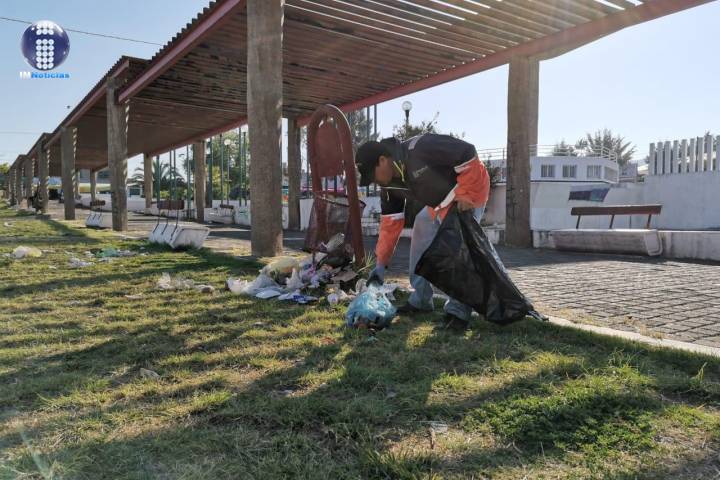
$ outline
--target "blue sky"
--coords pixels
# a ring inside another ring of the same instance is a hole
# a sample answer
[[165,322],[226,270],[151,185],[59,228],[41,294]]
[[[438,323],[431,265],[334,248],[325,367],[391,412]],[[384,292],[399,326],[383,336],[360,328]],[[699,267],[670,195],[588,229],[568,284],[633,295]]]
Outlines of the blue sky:
[[[586,132],[606,127],[623,135],[638,146],[638,157],[645,157],[649,142],[702,135],[707,129],[717,134],[720,121],[720,61],[717,53],[720,0],[709,4],[624,30],[557,58],[541,63],[539,137],[540,144],[551,144],[562,139],[573,142]],[[0,99],[3,114],[0,118],[0,163],[12,162],[17,154],[26,152],[42,131],[52,131],[66,115],[119,57],[123,54],[148,58],[160,47],[70,33],[71,51],[65,63],[55,71],[68,72],[72,78],[64,80],[20,80],[17,72],[29,69],[19,51],[19,40],[26,25],[0,21]],[[507,67],[501,67],[377,106],[379,132],[389,136],[393,125],[403,122],[402,101],[412,100],[411,121],[429,120],[439,111],[438,126],[442,131],[465,132],[466,138],[480,148],[502,147],[506,142]],[[111,3],[94,0],[3,0],[0,4],[0,16],[32,20],[50,19],[66,28],[107,33],[159,43],[164,43],[207,4],[207,0],[124,0],[115,12]],[[138,163],[134,158],[130,163],[130,173]]]

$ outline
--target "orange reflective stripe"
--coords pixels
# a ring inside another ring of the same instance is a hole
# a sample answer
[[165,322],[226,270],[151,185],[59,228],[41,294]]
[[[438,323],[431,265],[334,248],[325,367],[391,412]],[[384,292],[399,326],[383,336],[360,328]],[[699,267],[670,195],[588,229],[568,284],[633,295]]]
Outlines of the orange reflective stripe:
[[489,176],[484,164],[477,158],[468,164],[464,164],[462,172],[457,176],[457,186],[455,190],[455,199],[465,201],[471,203],[475,208],[485,205],[488,201],[490,189],[490,181]]
[[375,253],[378,265],[387,266],[391,259],[404,226],[404,218],[399,218],[394,215],[381,216],[379,238],[376,246]]

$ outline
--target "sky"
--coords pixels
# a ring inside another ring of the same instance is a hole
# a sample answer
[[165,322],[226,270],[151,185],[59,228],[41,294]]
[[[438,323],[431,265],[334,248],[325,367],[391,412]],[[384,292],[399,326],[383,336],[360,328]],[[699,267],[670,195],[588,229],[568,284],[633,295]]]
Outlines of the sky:
[[[636,158],[644,159],[651,141],[679,139],[702,135],[708,130],[717,134],[720,121],[720,58],[717,54],[720,0],[702,6],[629,28],[540,64],[539,143],[553,144],[563,139],[573,143],[587,132],[608,127],[637,146]],[[51,131],[99,80],[122,54],[150,58],[160,46],[90,36],[69,32],[71,47],[67,61],[54,71],[70,73],[71,78],[61,80],[21,80],[18,71],[29,69],[19,49],[20,36],[28,25],[0,20],[0,163],[12,163],[18,154],[27,152],[42,131]],[[382,136],[391,135],[393,125],[404,122],[401,102],[412,101],[411,123],[432,119],[438,112],[437,126],[440,131],[461,133],[479,149],[502,147],[506,144],[507,70],[504,66],[378,105],[378,130]],[[68,29],[91,31],[164,44],[207,4],[207,0],[126,0],[115,4],[94,0],[3,0],[0,4],[0,16],[32,21],[51,20]],[[128,165],[130,174],[141,161],[134,157]],[[113,12],[112,5],[121,6]]]

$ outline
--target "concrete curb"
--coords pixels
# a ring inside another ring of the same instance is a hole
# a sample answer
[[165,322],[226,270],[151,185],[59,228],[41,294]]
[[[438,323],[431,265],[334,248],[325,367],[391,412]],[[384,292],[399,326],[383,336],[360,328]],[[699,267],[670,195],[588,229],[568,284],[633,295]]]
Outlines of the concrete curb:
[[715,357],[720,358],[720,348],[712,347],[674,340],[652,338],[638,333],[616,330],[611,328],[579,323],[575,323],[559,317],[550,316],[549,320],[552,324],[576,329],[638,342],[644,344],[702,354]]

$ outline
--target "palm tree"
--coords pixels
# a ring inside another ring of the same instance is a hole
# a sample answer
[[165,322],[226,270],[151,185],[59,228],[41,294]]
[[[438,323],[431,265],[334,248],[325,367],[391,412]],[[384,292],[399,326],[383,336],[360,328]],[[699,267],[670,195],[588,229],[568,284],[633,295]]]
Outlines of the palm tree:
[[579,139],[575,146],[576,149],[597,153],[610,152],[615,154],[619,165],[624,166],[631,160],[636,152],[636,148],[630,141],[626,142],[624,137],[620,135],[615,136],[610,129],[599,130],[592,134],[587,133],[585,138]]
[[[156,160],[153,166],[153,189],[157,189],[157,177],[155,172],[160,171],[160,190],[168,190],[171,188],[173,177],[173,170],[168,163],[160,163]],[[129,184],[138,185],[144,185],[144,169],[141,167],[137,167],[134,171],[133,175],[129,178]],[[185,188],[185,179],[177,166],[175,169],[176,185],[178,189]]]

